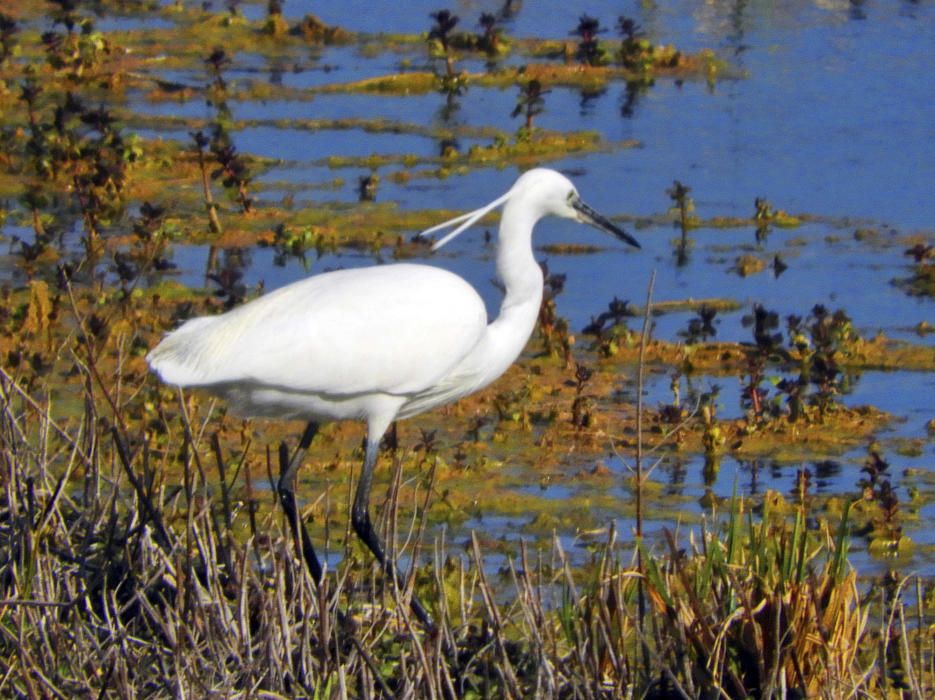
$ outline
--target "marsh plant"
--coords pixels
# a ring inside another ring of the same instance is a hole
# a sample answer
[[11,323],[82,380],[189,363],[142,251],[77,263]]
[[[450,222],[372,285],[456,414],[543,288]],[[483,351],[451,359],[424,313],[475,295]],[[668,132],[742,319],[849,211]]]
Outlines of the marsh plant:
[[575,394],[571,411],[571,421],[573,426],[577,429],[584,429],[590,427],[592,420],[592,401],[585,393],[587,384],[593,375],[593,371],[582,364],[576,364],[574,377],[575,383]]
[[428,38],[433,55],[443,57],[445,64],[445,72],[438,77],[439,91],[446,95],[449,106],[453,103],[454,99],[465,91],[467,87],[467,82],[463,73],[456,71],[452,43],[452,31],[459,22],[459,17],[447,10],[440,10],[429,15],[435,21],[428,34]]
[[564,274],[550,273],[546,261],[539,264],[543,268],[544,282],[544,290],[537,325],[538,332],[542,340],[545,353],[550,356],[562,358],[566,366],[571,366],[572,358],[572,339],[568,321],[557,313],[556,299],[564,289],[566,278]]
[[50,0],[52,29],[42,33],[41,40],[45,50],[47,62],[53,70],[62,75],[71,87],[75,87],[94,77],[101,65],[102,60],[114,49],[104,35],[96,31],[92,20],[79,13],[77,0]]
[[531,79],[521,88],[516,106],[510,115],[514,118],[522,115],[524,122],[521,133],[527,136],[532,132],[535,117],[543,112],[545,103],[544,96],[551,91],[544,89],[541,83],[538,79]]
[[[7,236],[9,272],[0,293],[0,698],[104,698],[253,697],[609,700],[613,698],[929,697],[932,693],[931,589],[892,570],[871,584],[847,564],[852,535],[892,564],[911,547],[906,532],[914,512],[880,446],[871,446],[858,489],[842,499],[822,495],[820,464],[800,470],[791,495],[753,486],[751,495],[704,499],[702,517],[680,521],[678,533],[650,525],[642,507],[631,521],[632,504],[656,501],[650,461],[661,450],[674,464],[667,496],[684,497],[693,458],[703,453],[708,484],[734,438],[712,390],[696,404],[688,363],[664,355],[686,349],[630,331],[633,306],[615,297],[587,327],[595,342],[580,348],[554,305],[565,278],[547,272],[539,333],[522,362],[501,385],[401,433],[381,478],[380,532],[412,573],[402,588],[394,586],[342,527],[357,435],[339,426],[325,432],[302,472],[304,502],[285,519],[271,487],[284,450],[277,442],[292,426],[242,420],[204,397],[156,384],[143,358],[159,338],[183,319],[231,308],[255,293],[245,274],[255,239],[267,242],[283,259],[338,250],[354,226],[342,207],[326,208],[323,224],[316,206],[250,212],[252,163],[221,134],[234,135],[229,58],[244,46],[296,42],[305,61],[309,42],[350,41],[351,34],[308,17],[287,35],[214,0],[220,11],[164,2],[159,11],[203,24],[211,44],[167,44],[168,63],[205,79],[195,86],[160,79],[163,47],[121,51],[98,31],[83,8],[150,11],[148,3],[55,1],[39,8],[17,2],[0,22],[0,70],[5,83],[0,220],[16,228]],[[816,306],[798,319],[753,309],[750,344],[721,349],[759,359],[747,410],[789,432],[833,418],[848,387],[857,338],[847,314]],[[207,123],[185,120],[191,142],[137,141],[127,133],[131,101],[186,96],[211,101]],[[204,290],[154,273],[171,268],[175,242],[218,242],[222,215],[211,191],[222,184],[230,196],[227,248],[211,247]],[[599,480],[593,507],[552,517],[556,498],[531,498],[527,468],[576,488],[583,478]],[[631,420],[630,372],[654,371],[672,388],[673,408]],[[302,521],[329,553],[321,586],[315,585],[296,543]],[[617,497],[618,476],[597,461],[608,451],[634,464],[633,499]],[[367,220],[358,249],[375,256],[400,233]],[[683,339],[700,345],[712,339],[717,318],[702,306]],[[428,604],[437,626],[430,630],[413,620],[407,600],[413,592]],[[618,61],[601,55],[596,23],[582,39],[582,62]],[[484,21],[474,48],[502,42],[495,23]],[[445,75],[462,38],[445,29]],[[483,539],[502,516],[518,537]],[[931,246],[922,242],[914,266],[931,270]],[[448,166],[459,158],[456,140],[441,145]],[[421,177],[420,160],[404,161],[405,176]],[[605,389],[626,397],[605,412]],[[559,537],[529,534],[544,521]],[[270,1],[267,19],[281,18],[282,4]],[[629,523],[617,531],[609,509]],[[355,174],[384,167],[354,163]],[[674,442],[650,442],[670,430]],[[640,41],[635,24],[622,37]]]
[[[852,378],[846,370],[846,363],[859,339],[847,314],[842,310],[831,312],[822,305],[815,305],[805,318],[790,314],[785,320],[788,343],[784,343],[784,336],[780,328],[780,316],[759,304],[754,304],[752,313],[741,318],[743,325],[752,329],[754,342],[746,354],[745,367],[741,390],[741,405],[747,412],[751,428],[779,417],[785,417],[790,421],[821,422],[838,407],[839,397],[850,390]],[[778,368],[780,375],[770,376],[771,368]]]
[[606,53],[599,43],[598,35],[607,31],[600,26],[600,20],[583,13],[579,19],[577,27],[570,32],[571,35],[579,37],[579,41],[576,54],[577,58],[586,65],[595,66],[606,62]]
[[207,89],[208,102],[214,109],[214,118],[211,128],[211,137],[208,144],[217,166],[211,173],[211,178],[220,181],[223,187],[230,192],[245,215],[252,211],[253,201],[247,192],[252,178],[246,161],[234,145],[231,133],[233,119],[228,103],[228,86],[223,74],[233,61],[222,48],[217,46],[205,60],[211,79]]
[[208,158],[208,148],[212,140],[199,129],[190,133],[200,176],[200,181],[205,208],[208,215],[209,228],[212,234],[220,234],[223,230],[218,213],[218,207],[211,188],[211,173]]
[[705,342],[709,339],[715,337],[717,333],[716,324],[717,309],[706,304],[702,304],[698,310],[696,317],[689,319],[686,329],[679,331],[678,335],[684,339],[687,344],[691,345]]
[[7,14],[0,12],[0,68],[3,68],[18,52],[19,47],[18,38],[19,26],[15,19]]
[[[149,381],[139,366],[149,338],[174,320],[154,317],[148,309],[167,303],[130,294],[99,303],[100,290],[81,289],[64,270],[59,287],[33,281],[28,296],[8,300],[0,317],[3,339],[20,343],[0,371],[0,612],[12,634],[0,635],[0,688],[10,697],[176,697],[203,694],[332,697],[348,687],[368,697],[511,698],[719,697],[775,697],[779,690],[798,697],[881,696],[898,675],[906,689],[924,698],[931,658],[924,625],[908,625],[903,581],[896,577],[879,605],[862,596],[856,572],[848,565],[849,509],[833,520],[811,510],[810,485],[803,479],[791,506],[774,497],[755,504],[737,496],[718,504],[689,536],[667,532],[625,543],[610,525],[605,539],[593,543],[583,565],[574,567],[559,538],[499,555],[502,574],[498,581],[477,536],[454,548],[441,530],[433,541],[427,534],[428,495],[445,503],[448,495],[433,481],[440,470],[468,468],[467,447],[454,447],[450,468],[438,460],[443,440],[423,431],[414,450],[395,447],[394,469],[382,508],[384,533],[401,558],[414,562],[410,588],[397,590],[339,533],[327,534],[333,505],[308,506],[338,554],[317,588],[293,545],[293,521],[284,521],[263,484],[278,460],[243,423],[220,417],[195,396],[182,397]],[[530,382],[492,397],[501,432],[532,430]],[[880,504],[880,522],[892,536],[897,512],[884,485],[886,470],[877,459],[868,462],[866,491]],[[78,400],[63,412],[45,379],[52,372],[72,377]],[[438,628],[430,632],[413,621],[406,601],[411,589],[430,605]],[[579,422],[584,423],[591,368],[574,371]],[[152,239],[163,224],[160,211],[140,211],[141,240]],[[720,450],[712,396],[706,400],[713,468]],[[75,341],[67,353],[49,352],[49,342],[66,330]],[[243,263],[231,256],[225,289],[238,287]]]
[[802,413],[801,389],[810,386],[812,390],[808,396],[808,404],[817,414],[817,419],[821,420],[835,407],[838,397],[850,390],[851,378],[844,368],[844,364],[858,338],[850,318],[842,309],[832,312],[818,303],[804,319],[795,315],[788,316],[786,320],[790,344],[798,355],[798,388],[794,402],[791,395],[789,402],[790,413],[795,420]]
[[477,38],[477,44],[478,48],[488,54],[488,56],[494,57],[501,53],[504,49],[503,36],[503,31],[496,14],[485,12],[480,15],[478,24],[481,28],[482,32]]
[[779,331],[780,321],[778,313],[769,310],[759,303],[755,303],[751,314],[745,315],[742,319],[742,324],[752,329],[754,343],[746,357],[745,379],[742,383],[741,394],[741,407],[748,411],[751,424],[755,425],[768,418],[767,411],[769,407],[767,401],[769,390],[762,385],[766,378],[766,371],[769,363],[781,360],[783,334]]
[[582,330],[582,334],[594,336],[595,340],[592,347],[601,355],[605,357],[614,357],[617,353],[621,342],[630,342],[632,333],[626,325],[626,320],[637,315],[635,310],[628,300],[621,300],[615,297],[608,304],[607,309],[596,317],[592,317],[590,321]]
[[[847,563],[847,519],[810,530],[808,501],[798,501],[791,521],[776,517],[765,500],[762,515],[753,517],[745,500],[736,497],[689,541],[666,531],[662,548],[621,543],[613,529],[577,573],[558,539],[539,553],[524,547],[504,567],[505,597],[496,593],[477,537],[459,552],[440,539],[429,546],[433,562],[418,567],[416,584],[423,599],[432,600],[438,628],[434,635],[417,628],[393,593],[373,586],[372,576],[350,551],[317,589],[293,552],[290,530],[281,517],[256,504],[270,497],[252,486],[236,493],[244,507],[235,508],[231,480],[239,470],[250,485],[258,476],[250,459],[238,465],[207,425],[165,412],[146,436],[122,421],[110,426],[97,411],[120,394],[115,385],[97,383],[78,420],[48,431],[48,401],[3,372],[0,441],[3,473],[1,537],[6,544],[0,564],[4,617],[19,633],[0,637],[2,683],[12,696],[103,695],[174,697],[202,692],[230,697],[244,690],[271,695],[331,697],[350,685],[368,697],[570,697],[599,700],[632,694],[702,698],[729,691],[731,697],[774,697],[780,687],[800,697],[876,696],[891,677],[895,659],[924,672],[928,654],[902,619],[901,585],[890,587],[882,621],[890,662],[878,665],[868,606]],[[46,433],[61,472],[38,453],[18,448],[21,431]],[[181,487],[170,487],[161,471],[167,459],[183,459],[187,466]],[[405,556],[423,536],[418,526],[396,542]],[[434,438],[424,436],[416,457],[427,465]],[[905,673],[908,688],[922,690],[922,680]],[[400,487],[392,498],[407,501],[409,491]]]
[[893,485],[890,464],[883,458],[879,445],[871,443],[868,448],[868,455],[861,469],[862,477],[858,482],[863,502],[869,506],[865,525],[859,532],[867,539],[870,551],[881,556],[895,556],[906,552],[911,545],[911,540],[903,533],[903,519],[898,491]]
[[688,261],[688,253],[691,242],[689,236],[689,230],[698,224],[692,215],[694,211],[694,202],[689,195],[691,188],[676,179],[671,187],[666,192],[673,204],[672,210],[676,216],[675,224],[680,229],[680,238],[676,247],[676,261],[678,266],[685,266]]

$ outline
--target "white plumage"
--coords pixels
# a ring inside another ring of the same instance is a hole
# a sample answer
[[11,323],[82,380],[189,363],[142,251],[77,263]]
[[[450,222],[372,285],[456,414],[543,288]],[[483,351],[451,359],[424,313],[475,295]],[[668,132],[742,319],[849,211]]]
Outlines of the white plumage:
[[[189,320],[154,349],[147,360],[165,382],[185,386],[202,386],[232,398],[233,407],[241,413],[277,417],[295,417],[325,421],[353,416],[333,415],[327,403],[375,393],[404,398],[414,397],[438,384],[481,340],[488,324],[484,303],[472,287],[456,274],[424,265],[398,264],[324,273],[276,290],[225,314]],[[303,412],[302,398],[312,399]],[[282,393],[282,402],[274,399],[276,393]]]
[[[427,230],[422,235],[459,225],[434,246],[443,245],[497,206],[504,205],[499,234],[496,269],[506,292],[498,317],[488,324],[485,306],[476,291],[458,275],[433,267],[414,264],[396,264],[323,273],[283,287],[219,316],[191,319],[166,337],[146,358],[154,371],[168,384],[203,388],[228,400],[234,409],[246,415],[303,419],[310,422],[301,447],[307,447],[318,423],[346,419],[366,420],[368,428],[366,456],[351,515],[354,528],[391,575],[397,574],[370,522],[368,508],[370,484],[379,440],[394,419],[408,417],[472,393],[494,381],[516,360],[534,329],[542,297],[543,277],[532,251],[532,227],[542,217],[550,214],[594,225],[637,247],[635,239],[584,204],[570,181],[556,171],[538,168],[522,175],[508,192],[488,205]],[[284,508],[289,511],[299,454],[280,478],[279,490]],[[322,573],[313,552],[308,564],[318,579]],[[415,599],[412,608],[430,625],[430,618]]]

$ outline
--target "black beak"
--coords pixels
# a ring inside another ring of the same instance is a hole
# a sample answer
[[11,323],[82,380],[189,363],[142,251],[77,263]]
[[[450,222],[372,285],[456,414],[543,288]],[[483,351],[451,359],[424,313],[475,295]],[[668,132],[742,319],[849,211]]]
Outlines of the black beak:
[[569,203],[581,216],[582,221],[608,233],[613,235],[620,240],[628,244],[637,248],[641,248],[640,244],[629,234],[602,215],[597,212],[580,199],[576,197]]

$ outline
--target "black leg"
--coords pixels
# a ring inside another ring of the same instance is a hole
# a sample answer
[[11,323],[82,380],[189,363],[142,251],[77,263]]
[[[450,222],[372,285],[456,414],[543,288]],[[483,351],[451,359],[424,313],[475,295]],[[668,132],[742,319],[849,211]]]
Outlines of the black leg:
[[[384,544],[372,525],[369,514],[369,500],[373,471],[376,462],[379,444],[379,436],[375,439],[368,435],[365,454],[365,461],[352,508],[352,525],[357,535],[367,546],[381,565],[387,575],[393,578],[397,586],[401,589],[404,579],[395,562],[387,557]],[[410,604],[413,612],[422,624],[430,630],[435,630],[435,624],[430,615],[416,595],[413,593]]]
[[281,505],[291,528],[297,547],[301,547],[301,554],[316,585],[321,583],[323,571],[304,523],[299,518],[294,496],[296,472],[306,452],[318,430],[318,425],[313,422],[309,422],[302,436],[298,448],[292,458],[288,459],[288,449],[284,443],[280,445],[280,477],[277,489]]

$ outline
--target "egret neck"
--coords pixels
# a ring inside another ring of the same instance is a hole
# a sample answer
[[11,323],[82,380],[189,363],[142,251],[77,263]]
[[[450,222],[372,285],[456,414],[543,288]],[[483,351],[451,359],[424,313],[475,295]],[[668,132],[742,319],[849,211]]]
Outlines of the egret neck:
[[534,225],[544,213],[530,207],[523,196],[508,200],[503,210],[500,229],[510,234],[500,236],[496,262],[498,276],[506,291],[499,314],[488,326],[488,336],[496,351],[489,354],[493,365],[485,368],[494,378],[506,370],[521,353],[534,329],[538,316],[543,293],[543,273],[533,254],[532,235]]

